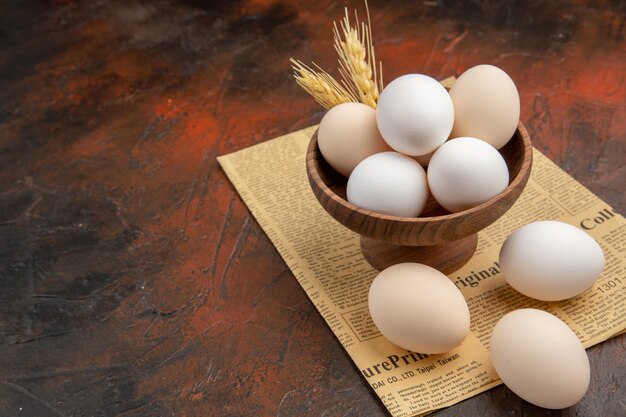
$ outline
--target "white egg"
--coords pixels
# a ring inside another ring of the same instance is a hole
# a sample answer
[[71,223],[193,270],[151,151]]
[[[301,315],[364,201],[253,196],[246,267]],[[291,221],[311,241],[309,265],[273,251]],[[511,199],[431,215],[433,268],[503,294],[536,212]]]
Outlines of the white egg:
[[434,268],[422,264],[412,263],[400,263],[381,271],[371,284],[368,297],[369,310],[373,321],[382,334],[393,343],[405,349],[421,353],[434,354],[446,352],[459,345],[469,333],[470,317],[467,304],[462,294],[449,278]]
[[499,149],[511,139],[518,125],[520,114],[520,100],[518,91],[512,79],[501,69],[492,65],[479,65],[469,69],[462,74],[450,89],[450,94],[454,107],[454,126],[450,137],[474,137],[484,140]]
[[498,195],[507,187],[509,180],[509,175],[506,163],[501,155],[494,147],[483,141],[475,138],[465,137],[450,140],[439,147],[431,158],[428,167],[428,184],[435,199],[447,210],[451,212],[459,212],[479,205]]
[[376,116],[378,127],[385,141],[395,150],[404,154],[413,156],[426,154],[434,150],[446,140],[451,132],[454,120],[454,110],[450,96],[443,86],[433,78],[420,74],[408,74],[395,79],[384,88],[377,103]]
[[346,177],[350,175],[355,166],[365,158],[378,152],[391,151],[390,147],[385,143],[377,128],[376,121],[376,111],[363,103],[341,103],[328,111],[321,120],[317,134],[319,149],[325,160],[337,171]]
[[571,225],[557,221],[537,221],[521,227],[507,238],[500,251],[499,262],[505,279],[509,285],[524,295],[544,301],[554,301],[566,299],[580,294],[590,288],[602,273],[605,261],[603,251],[597,242],[585,232]]
[[368,157],[358,164],[352,172],[348,180],[346,192],[348,201],[361,208],[384,214],[405,217],[415,217],[420,214],[424,207],[429,194],[425,171],[415,160],[407,156],[394,152],[383,152]]
[[555,409],[570,407],[579,401],[586,393],[590,380],[590,366],[585,350],[575,334],[563,321],[544,311],[533,309],[521,309],[509,313],[502,317],[496,325],[491,336],[490,349],[492,364],[505,385],[524,400],[541,407]]

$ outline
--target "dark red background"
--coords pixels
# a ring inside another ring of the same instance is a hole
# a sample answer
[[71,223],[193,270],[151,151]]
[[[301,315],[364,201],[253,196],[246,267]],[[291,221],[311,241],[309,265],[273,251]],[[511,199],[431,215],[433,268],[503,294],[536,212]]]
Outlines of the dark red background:
[[[288,57],[316,62],[334,72],[336,64],[331,44],[331,22],[342,17],[343,2],[155,0],[93,1],[12,1],[0,2],[0,416],[335,416],[386,415],[385,411],[250,214],[216,162],[215,157],[318,122],[324,111],[292,81]],[[376,48],[387,81],[407,72],[422,72],[438,78],[455,75],[476,64],[491,63],[504,68],[516,82],[522,99],[522,117],[538,149],[623,214],[626,179],[626,6],[624,1],[540,1],[430,2],[370,0]],[[624,337],[618,337],[588,350],[593,376],[589,394],[574,408],[551,412],[528,405],[502,386],[438,413],[442,416],[624,415]],[[348,5],[362,9],[360,1]]]

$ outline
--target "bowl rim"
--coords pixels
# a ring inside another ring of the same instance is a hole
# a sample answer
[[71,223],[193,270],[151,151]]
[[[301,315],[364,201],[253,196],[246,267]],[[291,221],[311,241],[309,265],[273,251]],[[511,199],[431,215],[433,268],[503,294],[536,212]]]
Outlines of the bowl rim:
[[307,148],[306,163],[307,173],[311,179],[328,198],[333,200],[345,208],[359,213],[366,216],[374,216],[378,219],[397,222],[424,223],[446,221],[459,219],[483,212],[493,205],[506,198],[519,187],[524,186],[528,179],[532,165],[533,153],[532,145],[529,134],[521,121],[519,121],[514,135],[519,132],[522,139],[523,147],[522,164],[518,173],[502,192],[477,206],[459,212],[446,214],[437,216],[421,217],[403,217],[384,214],[374,211],[361,208],[351,203],[334,192],[330,188],[321,178],[315,167],[315,156],[323,158],[319,150],[317,143],[317,138],[318,128],[313,134]]

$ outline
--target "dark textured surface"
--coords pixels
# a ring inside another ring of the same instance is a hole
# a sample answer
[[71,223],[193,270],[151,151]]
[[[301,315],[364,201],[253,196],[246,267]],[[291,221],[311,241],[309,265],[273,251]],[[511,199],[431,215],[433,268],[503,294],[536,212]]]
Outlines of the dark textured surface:
[[[301,416],[386,415],[384,410],[217,166],[216,156],[319,122],[323,112],[290,78],[288,59],[290,55],[334,69],[330,21],[341,18],[342,2],[202,1],[53,1],[1,1],[0,7],[0,416]],[[626,157],[626,5],[625,1],[463,2],[370,1],[376,46],[388,81],[406,72],[422,72],[441,79],[479,63],[498,64],[516,80],[522,99],[522,118],[538,148],[620,212],[625,213]],[[626,408],[624,337],[618,337],[588,350],[593,374],[589,394],[576,406],[559,412],[531,407],[502,386],[440,412],[439,416],[623,416]]]

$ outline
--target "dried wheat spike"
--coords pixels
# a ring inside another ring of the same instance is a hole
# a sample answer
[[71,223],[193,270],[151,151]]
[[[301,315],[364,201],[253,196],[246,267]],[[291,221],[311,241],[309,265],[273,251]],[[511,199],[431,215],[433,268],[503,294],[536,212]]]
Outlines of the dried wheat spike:
[[300,61],[291,58],[295,81],[320,104],[327,110],[341,103],[358,101],[354,95],[348,91],[338,82],[333,77],[316,65],[317,71],[311,68]]
[[340,28],[334,22],[334,45],[339,57],[339,68],[342,78],[342,85],[363,103],[375,108],[377,100],[383,87],[382,78],[382,64],[380,64],[380,74],[378,74],[371,32],[371,24],[368,7],[366,2],[368,20],[367,24],[359,23],[358,16],[355,9],[355,27],[351,26],[347,7],[343,19],[340,23]]

